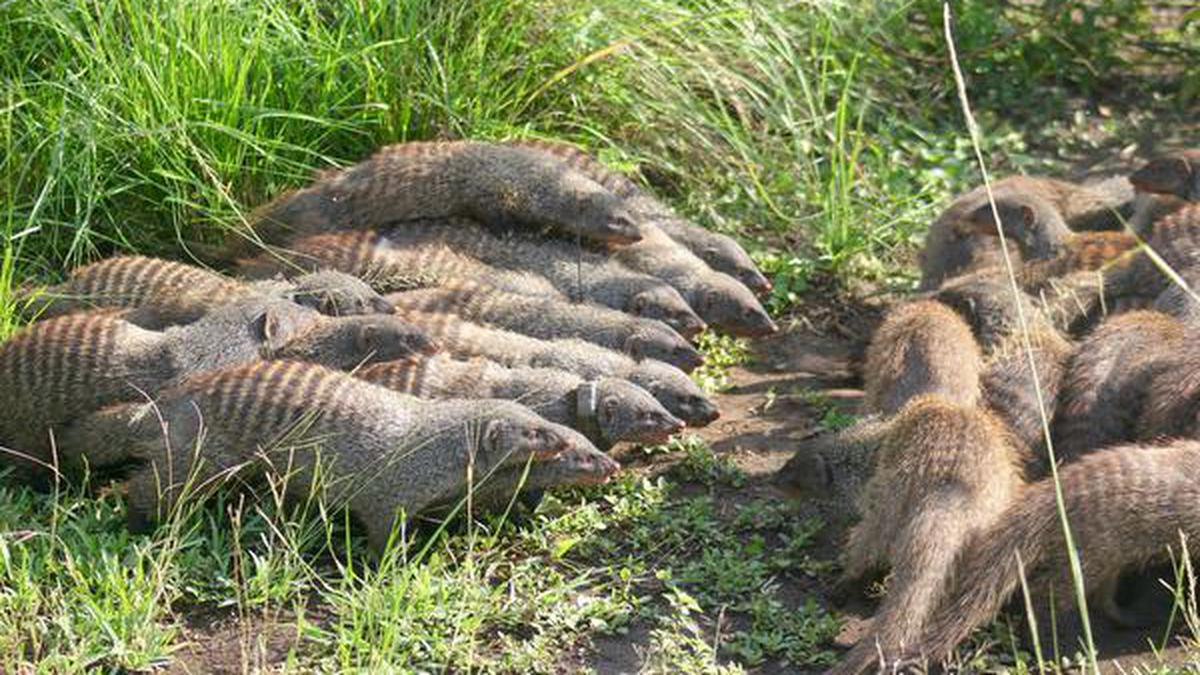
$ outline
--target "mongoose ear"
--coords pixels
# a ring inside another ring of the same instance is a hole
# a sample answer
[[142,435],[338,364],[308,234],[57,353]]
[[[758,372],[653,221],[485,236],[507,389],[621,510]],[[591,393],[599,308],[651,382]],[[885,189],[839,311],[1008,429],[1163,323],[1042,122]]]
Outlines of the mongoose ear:
[[1030,228],[1033,226],[1035,219],[1035,214],[1033,208],[1023,203],[1020,207],[1021,216],[1026,228]]
[[256,331],[260,340],[272,349],[278,348],[282,344],[283,332],[282,321],[272,309],[267,309],[257,321]]
[[973,211],[966,219],[971,233],[992,236],[997,236],[998,234],[995,224],[995,220],[990,204],[984,204]]
[[502,422],[498,420],[490,420],[485,423],[482,436],[483,442],[483,449],[490,450],[495,449],[500,439],[502,428]]
[[635,296],[632,309],[635,314],[641,314],[645,310],[646,304],[646,298],[640,294]]

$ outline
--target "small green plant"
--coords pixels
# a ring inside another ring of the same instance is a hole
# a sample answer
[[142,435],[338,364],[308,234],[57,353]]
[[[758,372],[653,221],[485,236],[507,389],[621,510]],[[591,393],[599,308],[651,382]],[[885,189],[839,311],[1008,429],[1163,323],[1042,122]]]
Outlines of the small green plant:
[[766,303],[768,311],[774,316],[781,316],[797,305],[802,297],[809,289],[811,278],[815,269],[815,262],[810,259],[779,253],[762,253],[754,257],[761,270],[774,284]]
[[710,486],[718,484],[741,488],[745,481],[745,474],[730,458],[714,453],[707,443],[695,436],[686,435],[671,441],[670,447],[674,450],[682,450],[685,456],[674,471],[684,480],[699,482]]
[[727,390],[730,384],[730,370],[735,367],[746,364],[750,357],[749,347],[746,340],[718,334],[710,331],[706,331],[699,336],[697,345],[704,357],[704,364],[698,368],[692,374],[693,379],[707,392],[713,393]]
[[857,422],[857,416],[846,413],[831,400],[828,396],[821,392],[812,390],[806,390],[799,395],[803,402],[816,410],[819,415],[818,426],[822,429],[830,431],[836,431],[848,428]]

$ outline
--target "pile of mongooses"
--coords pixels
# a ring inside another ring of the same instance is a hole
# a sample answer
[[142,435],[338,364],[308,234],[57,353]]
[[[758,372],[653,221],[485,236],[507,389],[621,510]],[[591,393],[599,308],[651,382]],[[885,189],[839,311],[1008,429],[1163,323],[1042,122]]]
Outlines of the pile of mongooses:
[[[1128,619],[1115,594],[1118,577],[1179,550],[1181,537],[1197,534],[1200,499],[1200,350],[1196,343],[1200,305],[1200,150],[1157,157],[1132,174],[1087,184],[1018,175],[995,182],[989,198],[983,186],[954,201],[934,222],[920,257],[922,296],[891,309],[871,339],[863,369],[865,418],[848,430],[822,436],[799,451],[779,475],[823,503],[829,515],[856,521],[845,544],[840,592],[871,571],[891,570],[886,595],[863,636],[831,673],[896,672],[910,665],[937,664],[975,629],[996,616],[1027,579],[1035,607],[1051,596],[1062,607],[1075,597],[1050,462],[1056,462],[1064,504],[1091,604],[1119,623]],[[1009,275],[1001,233],[1014,274]]]
[[638,186],[573,146],[541,141],[497,142],[414,142],[384,148],[358,165],[320,173],[311,184],[270,201],[210,262],[232,266],[233,276],[183,262],[136,256],[116,256],[76,269],[59,285],[20,287],[16,310],[29,324],[0,346],[1,464],[35,487],[97,475],[129,477],[129,521],[140,530],[225,485],[287,480],[283,494],[302,500],[316,496],[349,508],[374,550],[386,547],[398,519],[453,510],[464,499],[480,508],[505,503],[523,490],[604,482],[620,468],[605,452],[618,443],[660,443],[689,426],[706,426],[720,412],[687,374],[704,362],[693,341],[706,328],[742,337],[762,337],[778,330],[757,297],[772,287],[734,239],[694,226]]

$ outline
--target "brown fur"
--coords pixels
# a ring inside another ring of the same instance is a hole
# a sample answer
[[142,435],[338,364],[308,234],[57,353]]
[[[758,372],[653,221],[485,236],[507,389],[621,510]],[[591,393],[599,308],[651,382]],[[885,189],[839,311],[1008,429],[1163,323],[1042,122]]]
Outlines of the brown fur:
[[[1172,345],[1174,351],[1159,358],[1148,367],[1144,394],[1146,403],[1138,412],[1136,436],[1138,440],[1148,441],[1166,437],[1184,437],[1200,439],[1200,353],[1192,342]],[[1195,334],[1189,334],[1193,340]]]
[[[320,366],[279,360],[211,372],[163,395],[155,406],[128,405],[94,415],[64,437],[64,445],[101,466],[131,457],[145,463],[129,480],[130,525],[136,530],[174,513],[180,498],[203,495],[232,476],[252,480],[264,474],[286,477],[286,495],[301,502],[316,496],[347,507],[364,527],[372,549],[383,551],[398,516],[413,516],[431,504],[455,494],[473,473],[478,476],[534,458],[550,459],[573,447],[591,448],[589,443],[574,431],[545,421],[524,407],[509,401],[485,400],[428,402],[404,396]],[[93,438],[112,439],[124,433],[127,442],[92,446]]]
[[1153,364],[1184,344],[1184,329],[1177,320],[1157,312],[1139,311],[1115,316],[1104,323],[1076,349],[1068,365],[1053,431],[1057,457],[1068,460],[1106,446],[1133,440],[1136,421],[1143,403],[1150,370]]
[[875,333],[867,350],[864,371],[864,408],[868,413],[895,414],[913,398],[926,394],[938,394],[950,401],[966,406],[974,405],[979,397],[979,377],[982,366],[979,348],[969,326],[949,307],[934,301],[918,301],[900,305],[889,311],[882,324]]
[[[974,270],[1002,265],[1001,252],[994,237],[980,234],[976,225],[970,222],[970,216],[987,203],[986,190],[981,186],[956,199],[930,227],[925,246],[918,258],[922,272],[921,290],[933,290],[946,280]],[[1061,221],[1073,229],[1112,229],[1119,226],[1120,220],[1117,216],[1128,209],[1133,197],[1132,189],[1123,178],[1115,178],[1092,184],[1082,185],[1045,177],[1011,176],[993,184],[993,193],[998,199],[1012,195],[1030,196],[1046,202],[1057,212]]]
[[718,409],[685,373],[668,364],[651,359],[636,361],[627,355],[577,339],[542,340],[464,320],[456,315],[421,312],[401,309],[397,312],[406,321],[424,330],[440,344],[446,352],[460,358],[480,356],[509,367],[546,367],[564,370],[586,379],[613,377],[626,379],[648,391],[670,412],[692,426],[705,426],[719,417]]
[[568,303],[559,300],[508,293],[483,284],[463,281],[443,285],[437,288],[414,290],[385,296],[394,306],[410,311],[454,313],[466,319],[480,322],[543,339],[574,337],[626,353],[637,359],[652,358],[662,360],[689,371],[702,364],[702,357],[684,338],[660,321],[633,317],[617,311],[594,305]]
[[370,158],[341,171],[325,172],[311,186],[281,196],[258,213],[254,236],[259,242],[280,243],[297,236],[347,229],[373,229],[401,220],[461,216],[491,225],[549,227],[606,243],[623,244],[640,239],[636,222],[615,195],[578,172],[563,169],[561,163],[513,148],[476,141],[410,143],[385,147]]
[[894,573],[889,592],[872,622],[872,630],[831,673],[858,673],[872,666],[878,652],[891,656],[916,639],[945,591],[959,550],[966,545],[973,533],[985,528],[1009,505],[1022,482],[1017,446],[1001,424],[980,408],[955,404],[933,395],[912,400],[898,415],[879,449],[875,472],[864,488],[859,503],[864,518],[851,531],[844,553],[843,584],[859,578],[872,569],[889,564]]
[[[1188,439],[1163,446],[1121,446],[1098,452],[1060,469],[1059,476],[1067,517],[1079,555],[1085,588],[1092,594],[1111,590],[1121,573],[1166,556],[1167,548],[1179,545],[1181,532],[1194,542],[1200,533],[1200,443]],[[1075,598],[1053,481],[1046,479],[1022,488],[1006,511],[974,536],[956,564],[952,585],[919,637],[904,650],[906,661],[943,658],[974,629],[992,620],[1019,587],[1018,554],[1037,604],[1051,591],[1059,607],[1069,607]],[[1093,598],[1107,604],[1107,597]]]
[[507,368],[485,359],[455,360],[442,354],[435,357],[413,358],[371,365],[359,371],[356,376],[391,389],[425,398],[487,398],[515,400],[530,408],[548,420],[577,429],[604,450],[619,442],[660,443],[682,430],[685,424],[669,413],[647,392],[627,381],[614,378],[602,378],[592,383],[565,371],[547,368]]
[[611,170],[576,146],[555,141],[527,140],[514,143],[514,145],[550,155],[588,176],[624,200],[627,207],[645,221],[651,222],[676,242],[684,246],[714,269],[736,278],[758,295],[771,292],[771,282],[762,274],[746,252],[730,237],[702,228],[676,215],[672,209],[652,196],[622,174]]
[[[1042,476],[1048,469],[1045,447],[1045,433],[1034,388],[1029,359],[1021,334],[1014,334],[1001,343],[987,362],[981,380],[984,404],[997,419],[1004,423],[1027,452],[1025,456],[1025,473],[1030,476]],[[1042,329],[1030,334],[1030,343],[1048,423],[1053,424],[1068,363],[1074,351],[1073,345],[1056,331]]]
[[1139,192],[1169,196],[1192,202],[1200,202],[1200,149],[1190,149],[1160,157],[1151,161],[1130,176],[1129,180]]
[[66,282],[51,287],[24,291],[25,314],[30,318],[48,318],[98,308],[144,308],[148,311],[131,314],[128,318],[146,328],[155,329],[194,321],[215,308],[239,300],[259,295],[281,297],[332,315],[390,313],[391,309],[383,299],[360,280],[348,275],[316,270],[291,282],[269,280],[251,285],[202,268],[174,261],[140,256],[119,256],[74,269]]

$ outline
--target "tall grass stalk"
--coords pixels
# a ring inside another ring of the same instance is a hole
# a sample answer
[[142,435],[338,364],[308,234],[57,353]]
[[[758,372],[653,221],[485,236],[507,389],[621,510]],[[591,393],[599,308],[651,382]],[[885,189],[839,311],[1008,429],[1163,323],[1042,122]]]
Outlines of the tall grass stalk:
[[1082,571],[1077,548],[1074,543],[1066,508],[1050,431],[1049,420],[1033,352],[1028,323],[1020,297],[1020,293],[1004,230],[993,195],[989,173],[981,149],[979,129],[971,110],[965,82],[955,49],[950,5],[947,1],[943,6],[943,20],[944,34],[958,91],[959,100],[999,237],[999,246],[1002,252],[1023,345],[1031,375],[1031,386],[1035,395],[1047,449],[1048,461],[1055,490],[1057,508],[1067,550],[1076,600],[1083,627],[1087,662],[1094,672],[1099,673],[1093,636],[1088,611]]

